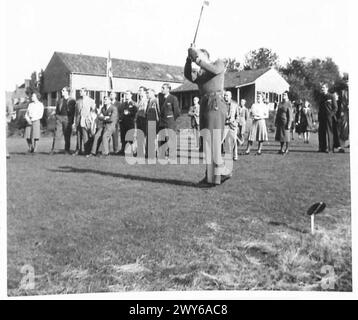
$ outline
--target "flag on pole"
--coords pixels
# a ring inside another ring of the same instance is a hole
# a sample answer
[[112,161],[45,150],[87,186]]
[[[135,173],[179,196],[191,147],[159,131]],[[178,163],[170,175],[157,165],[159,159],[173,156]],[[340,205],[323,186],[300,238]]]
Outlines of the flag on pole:
[[112,91],[113,89],[113,78],[112,67],[112,63],[110,55],[110,51],[108,51],[107,65],[107,69],[106,74],[109,84],[109,90]]
[[209,6],[209,1],[204,1],[204,5],[207,6]]

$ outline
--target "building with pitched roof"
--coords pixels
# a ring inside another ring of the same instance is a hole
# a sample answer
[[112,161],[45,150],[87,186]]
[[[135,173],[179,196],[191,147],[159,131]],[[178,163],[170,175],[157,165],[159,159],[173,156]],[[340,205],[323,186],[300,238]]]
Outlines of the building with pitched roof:
[[[275,68],[265,68],[261,69],[236,71],[230,71],[225,73],[224,89],[232,92],[232,98],[237,101],[244,98],[247,102],[246,104],[249,108],[253,103],[258,92],[263,93],[266,100],[273,107],[274,101],[281,101],[282,93],[289,90],[289,84],[280,74]],[[179,99],[182,108],[187,109],[192,103],[194,97],[199,95],[199,93],[197,85],[185,80],[185,82],[180,86],[173,90],[173,92]]]
[[[95,100],[97,105],[99,105],[105,91],[109,91],[109,82],[106,76],[107,66],[107,58],[80,54],[75,54],[59,52],[55,52],[44,71],[44,90],[47,100],[47,105],[54,105],[56,101],[60,96],[61,89],[65,86],[71,87],[71,94],[74,98],[78,98],[80,89],[85,86],[89,91],[89,95]],[[129,60],[118,59],[112,58],[113,90],[122,98],[125,91],[130,89],[135,94],[140,86],[153,88],[156,92],[160,92],[161,87],[164,82],[170,83],[173,89],[183,84],[184,80],[183,71],[183,67]]]

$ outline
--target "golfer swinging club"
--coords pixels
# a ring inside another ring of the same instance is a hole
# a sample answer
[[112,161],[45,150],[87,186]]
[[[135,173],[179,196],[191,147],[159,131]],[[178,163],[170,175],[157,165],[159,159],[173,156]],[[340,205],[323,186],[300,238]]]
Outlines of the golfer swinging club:
[[[232,176],[232,166],[228,170],[221,156],[221,149],[222,135],[225,127],[226,111],[226,105],[223,96],[225,65],[223,61],[219,60],[212,62],[209,59],[209,53],[204,49],[196,49],[195,44],[195,40],[198,28],[197,27],[193,43],[188,50],[188,55],[184,69],[184,75],[190,81],[198,85],[201,98],[200,105],[200,114],[201,134],[206,131],[203,138],[204,152],[204,157],[206,165],[206,176],[199,184],[209,186],[218,185]],[[192,62],[194,62],[201,68],[197,71],[192,69]],[[208,3],[204,2],[205,6]]]

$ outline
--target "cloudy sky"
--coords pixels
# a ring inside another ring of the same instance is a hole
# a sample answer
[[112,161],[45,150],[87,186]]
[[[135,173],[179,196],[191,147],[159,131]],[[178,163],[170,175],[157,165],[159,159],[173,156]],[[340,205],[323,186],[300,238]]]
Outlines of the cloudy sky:
[[[106,56],[110,49],[112,57],[177,65],[184,65],[188,46],[192,42],[202,3],[202,0],[106,0],[96,1],[72,0],[50,1],[40,0],[26,1],[22,0],[12,1],[6,0],[5,5],[5,58],[7,69],[5,73],[5,86],[7,90],[13,90],[16,84],[21,84],[24,78],[29,78],[32,71],[37,71],[46,67],[54,51]],[[348,6],[349,0],[262,0],[250,1],[228,0],[211,0],[209,6],[205,7],[197,39],[197,46],[207,48],[213,57],[231,57],[243,62],[244,56],[248,51],[262,47],[268,47],[278,54],[282,64],[295,57],[319,58],[332,57],[342,71],[349,71]]]

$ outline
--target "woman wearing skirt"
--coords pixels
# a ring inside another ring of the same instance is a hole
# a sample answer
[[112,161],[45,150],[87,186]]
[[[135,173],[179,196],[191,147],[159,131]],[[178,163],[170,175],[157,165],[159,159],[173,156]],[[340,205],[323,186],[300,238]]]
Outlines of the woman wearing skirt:
[[40,138],[40,121],[43,117],[44,109],[43,103],[39,101],[40,97],[39,93],[34,92],[31,96],[31,102],[28,106],[25,116],[27,123],[25,129],[24,136],[27,142],[28,146],[28,152],[36,152],[37,143]]
[[248,143],[247,148],[244,154],[247,155],[250,153],[250,149],[254,141],[258,141],[258,147],[256,155],[262,155],[262,146],[263,142],[268,140],[268,136],[267,131],[265,119],[268,118],[268,109],[267,105],[263,102],[262,95],[257,93],[257,103],[254,103],[251,108],[251,116],[253,120],[248,139]]

